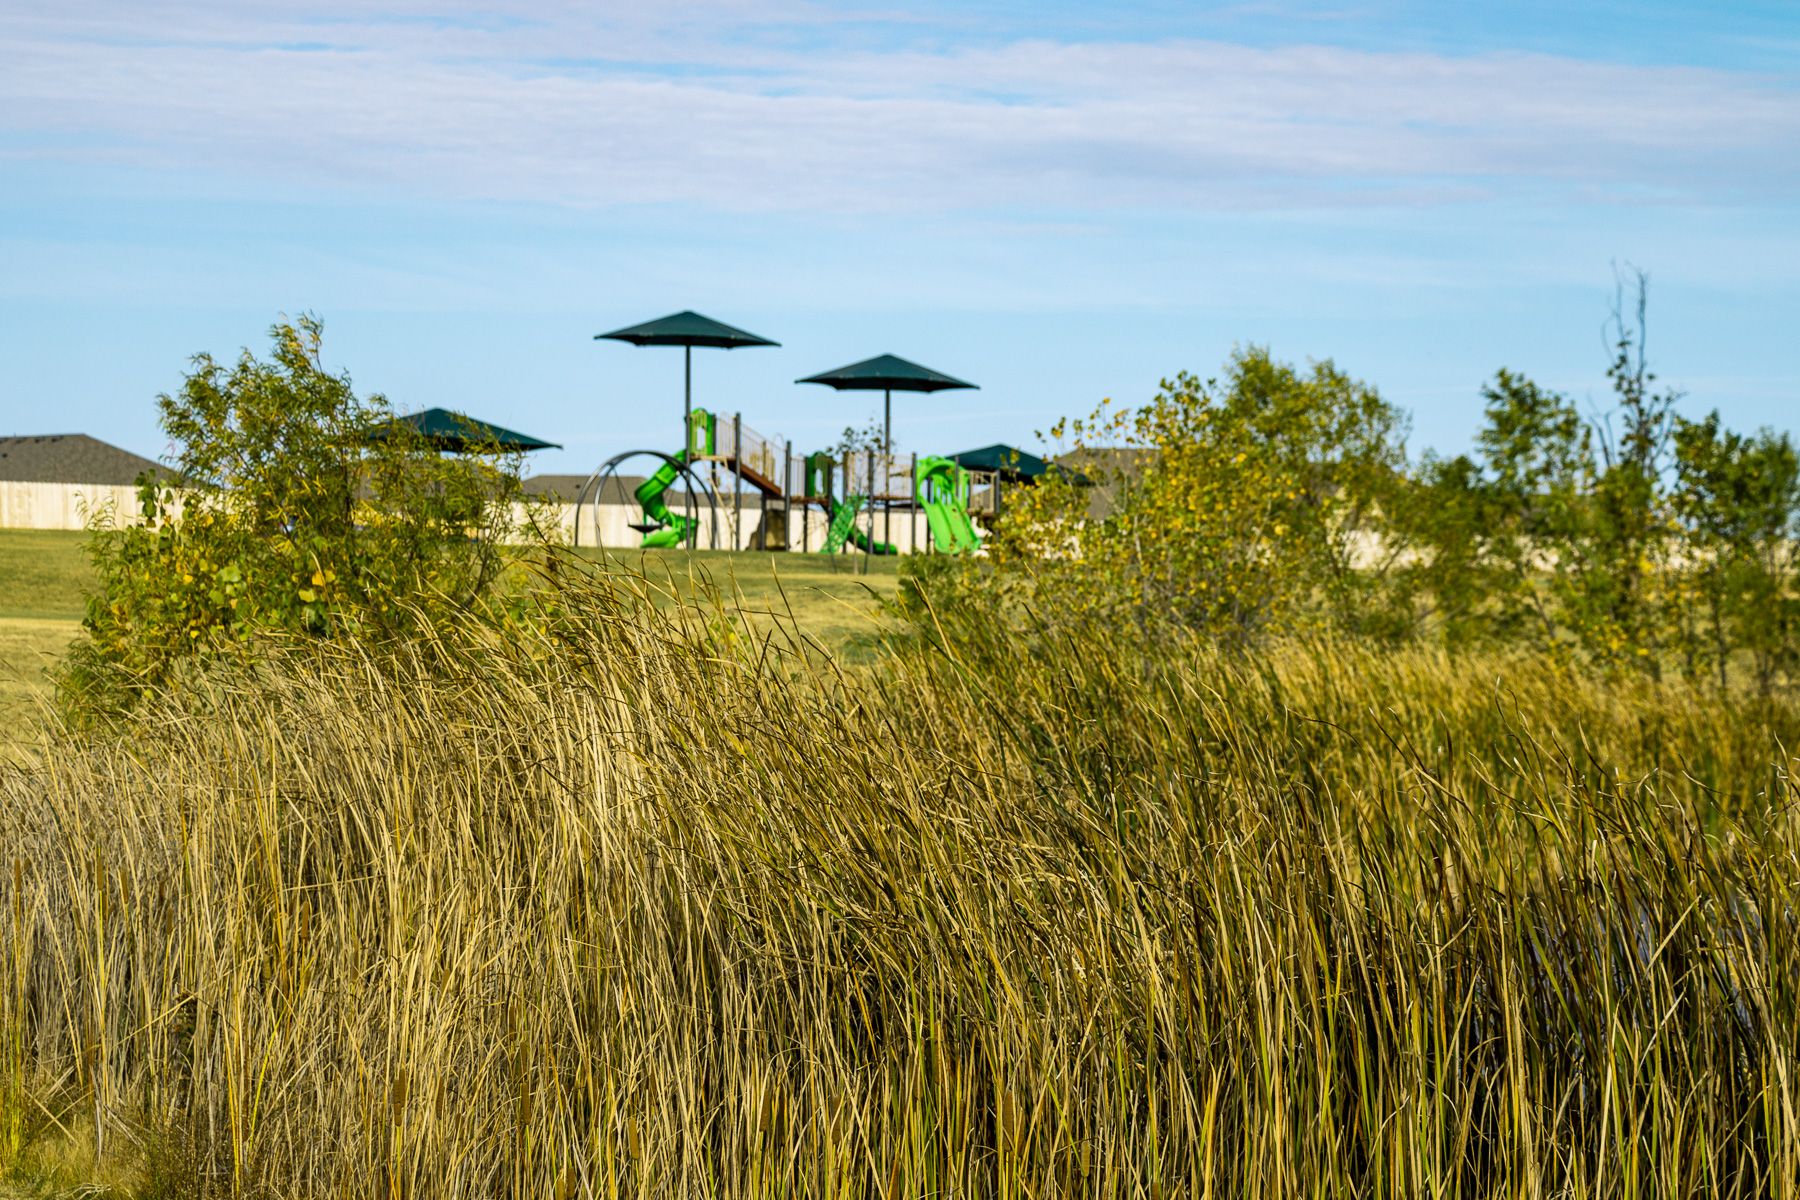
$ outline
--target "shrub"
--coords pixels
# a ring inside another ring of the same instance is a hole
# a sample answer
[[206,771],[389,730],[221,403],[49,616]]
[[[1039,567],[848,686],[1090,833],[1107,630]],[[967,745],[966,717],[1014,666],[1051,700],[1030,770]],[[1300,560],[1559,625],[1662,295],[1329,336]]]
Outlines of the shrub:
[[1505,368],[1483,390],[1485,420],[1471,454],[1406,461],[1403,414],[1326,361],[1303,374],[1254,348],[1233,357],[1222,384],[1182,374],[1136,411],[1110,405],[1052,430],[1064,463],[1096,477],[1091,492],[1059,473],[1016,492],[991,544],[991,567],[910,568],[901,611],[915,617],[951,602],[968,606],[984,586],[1003,599],[988,617],[1029,612],[1038,623],[1174,628],[1239,648],[1285,634],[1345,633],[1391,641],[1426,639],[1453,647],[1520,646],[1621,672],[1679,672],[1729,688],[1740,673],[1766,692],[1800,676],[1800,460],[1789,438],[1767,431],[1750,438],[1724,430],[1717,414],[1693,422],[1675,412],[1679,393],[1658,387],[1643,355],[1647,282],[1637,276],[1635,320],[1621,297],[1613,312],[1612,409],[1586,419],[1570,399]]
[[1053,428],[1064,462],[1078,466],[1112,496],[1107,511],[1092,514],[1085,491],[1069,478],[1051,474],[1035,488],[1016,493],[992,549],[1002,568],[1029,562],[1029,601],[1044,614],[1098,616],[1144,625],[1172,622],[1239,646],[1271,634],[1338,624],[1365,624],[1372,612],[1358,600],[1369,586],[1369,535],[1403,463],[1404,418],[1373,389],[1322,361],[1303,374],[1255,347],[1233,356],[1222,383],[1182,374],[1166,382],[1150,404],[1135,410],[1104,404],[1088,417]]
[[439,454],[378,395],[357,397],[347,374],[332,374],[321,365],[321,325],[308,317],[273,326],[270,359],[261,361],[246,350],[230,368],[199,354],[179,391],[158,398],[162,426],[174,444],[178,482],[141,479],[142,517],[120,529],[103,514],[89,534],[99,584],[60,680],[65,707],[78,714],[116,711],[167,685],[180,663],[234,653],[266,634],[381,638],[403,634],[440,611],[468,609],[494,585],[518,489],[516,460],[490,445],[457,455]]

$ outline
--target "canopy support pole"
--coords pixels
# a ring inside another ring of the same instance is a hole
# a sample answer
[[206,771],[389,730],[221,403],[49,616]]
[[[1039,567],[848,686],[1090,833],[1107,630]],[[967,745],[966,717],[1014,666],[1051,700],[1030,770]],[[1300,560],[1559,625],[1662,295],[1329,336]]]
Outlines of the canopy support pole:
[[[892,493],[891,401],[891,389],[884,389],[883,479],[885,491]],[[891,545],[891,499],[884,499],[883,504],[883,540]]]
[[912,494],[909,504],[909,539],[908,554],[916,554],[919,550],[919,498],[917,494],[917,466],[918,454],[915,450],[910,457],[908,483]]

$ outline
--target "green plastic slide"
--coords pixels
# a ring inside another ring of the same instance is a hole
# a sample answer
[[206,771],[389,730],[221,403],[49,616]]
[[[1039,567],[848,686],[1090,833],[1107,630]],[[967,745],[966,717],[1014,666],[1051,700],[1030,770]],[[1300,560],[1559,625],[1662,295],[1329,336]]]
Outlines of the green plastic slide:
[[818,552],[826,554],[840,553],[847,543],[876,555],[892,555],[897,553],[896,548],[888,543],[874,541],[857,524],[857,518],[868,501],[864,495],[849,493],[841,503],[833,496],[833,477],[836,472],[834,457],[829,452],[816,452],[806,456],[804,464],[804,495],[824,503],[829,520],[825,542]]
[[687,446],[673,457],[674,463],[665,462],[635,490],[634,496],[644,513],[646,525],[661,526],[643,533],[642,548],[672,548],[686,543],[698,526],[697,519],[670,511],[663,496],[681,475],[681,466],[715,453],[716,417],[706,409],[694,408],[688,416]]
[[819,553],[834,554],[840,552],[847,541],[858,549],[864,549],[875,555],[892,555],[898,553],[892,544],[873,541],[855,522],[866,502],[866,497],[852,492],[840,503],[828,496],[825,500],[830,516],[826,539]]
[[[697,524],[694,518],[671,511],[664,500],[664,494],[680,475],[678,466],[665,462],[635,490],[634,496],[643,510],[647,523],[662,526],[644,533],[641,545],[645,548],[670,548],[684,544]],[[675,456],[678,462],[686,462],[686,453]]]
[[974,527],[968,511],[970,484],[967,472],[951,459],[928,455],[918,460],[915,481],[916,495],[925,512],[935,548],[941,552],[953,554],[971,553],[980,548],[980,537]]

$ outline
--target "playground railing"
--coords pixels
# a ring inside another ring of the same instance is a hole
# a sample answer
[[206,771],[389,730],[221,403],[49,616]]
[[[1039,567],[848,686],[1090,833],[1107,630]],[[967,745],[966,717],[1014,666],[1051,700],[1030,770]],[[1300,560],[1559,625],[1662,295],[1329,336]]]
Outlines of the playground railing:
[[[762,435],[736,418],[721,416],[717,423],[716,454],[723,459],[736,459],[741,465],[796,498],[808,496],[806,484],[806,453],[790,452],[787,444]],[[877,450],[859,450],[833,456],[830,487],[834,495],[857,494],[888,501],[910,503],[914,495],[914,455],[895,454],[890,459]],[[995,476],[984,472],[970,472],[970,507],[973,512],[994,512],[997,493]]]
[[1001,504],[1002,484],[997,472],[969,471],[969,486],[968,507],[971,514],[992,516],[998,513]]
[[891,460],[880,452],[864,450],[845,455],[840,470],[844,482],[839,489],[877,498],[895,500],[909,500],[914,493],[910,456],[895,455]]
[[[899,501],[908,500],[913,493],[911,456],[895,455],[891,463],[887,463],[879,452],[858,451],[835,455],[831,459],[830,490],[834,495],[855,494]],[[806,495],[806,454],[794,453],[789,459],[791,490],[796,497]]]
[[802,453],[791,453],[787,456],[784,480],[791,496],[800,497],[806,495],[806,455]]
[[736,460],[746,469],[779,486],[784,483],[781,469],[784,450],[782,444],[760,434],[736,417],[719,419],[716,445],[719,456]]

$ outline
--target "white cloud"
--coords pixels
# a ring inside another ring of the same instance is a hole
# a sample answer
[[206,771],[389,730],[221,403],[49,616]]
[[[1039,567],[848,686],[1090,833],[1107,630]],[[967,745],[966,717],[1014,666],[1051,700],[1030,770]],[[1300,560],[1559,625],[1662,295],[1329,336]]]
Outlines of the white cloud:
[[593,207],[671,203],[750,212],[1175,209],[1442,203],[1509,190],[1708,202],[1783,199],[1800,184],[1800,87],[1791,79],[1516,55],[1463,58],[1308,47],[1265,50],[1218,43],[1115,44],[1027,42],[938,51],[861,49],[844,16],[808,3],[696,0],[599,14],[573,2],[518,8],[395,0],[379,19],[269,7],[137,4],[57,16],[44,8],[0,20],[0,132],[16,155],[234,175],[279,183]]

